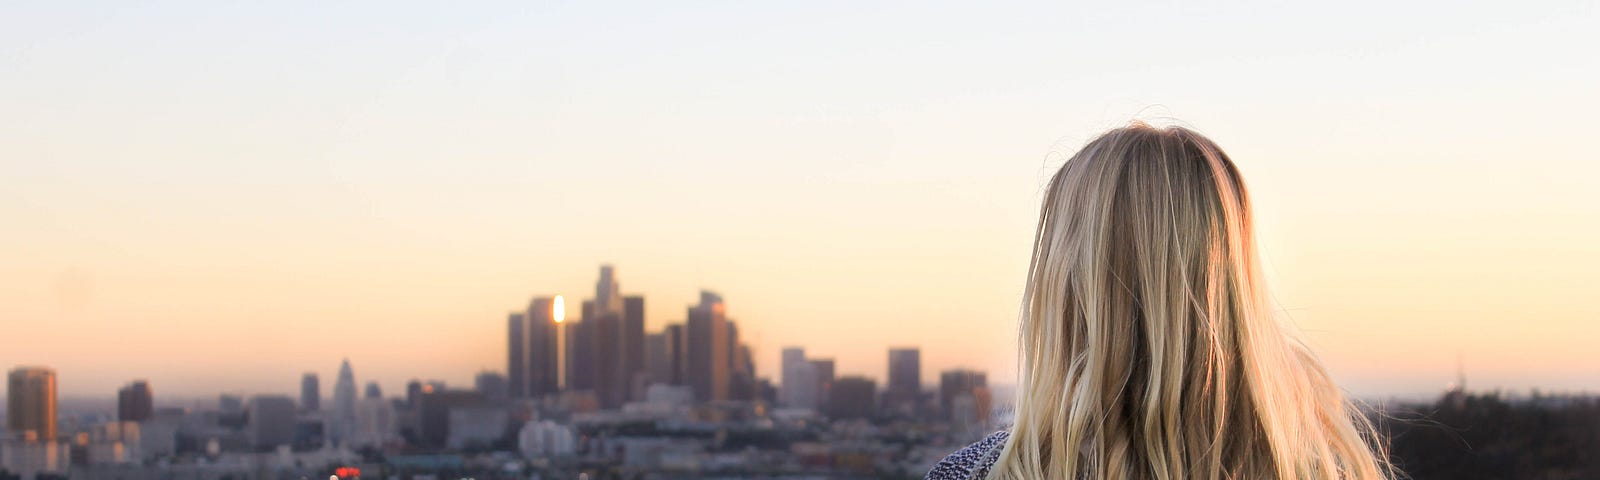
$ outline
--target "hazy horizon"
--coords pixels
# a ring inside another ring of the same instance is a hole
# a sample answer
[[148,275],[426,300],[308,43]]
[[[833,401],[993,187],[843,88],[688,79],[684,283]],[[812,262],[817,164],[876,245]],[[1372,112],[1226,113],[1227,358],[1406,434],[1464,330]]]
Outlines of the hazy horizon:
[[592,296],[599,264],[614,264],[623,293],[646,296],[648,331],[679,320],[703,287],[721,293],[755,355],[759,374],[777,381],[779,350],[792,344],[837,361],[838,374],[884,378],[889,347],[920,346],[924,381],[955,366],[986,370],[994,383],[1014,383],[1014,324],[1043,185],[1068,154],[1097,133],[1135,119],[1182,122],[1214,138],[1238,163],[1253,196],[1266,266],[1278,301],[1344,386],[1360,397],[1423,395],[1445,389],[1463,366],[1474,389],[1600,391],[1600,305],[1594,303],[1600,222],[1592,113],[1600,108],[1600,27],[1593,1],[1528,4],[1357,2],[1315,6],[1256,3],[1067,6],[1044,2],[961,4],[484,4],[470,10],[417,4],[0,5],[0,254],[0,368],[41,364],[57,369],[62,396],[109,396],[130,379],[149,379],[157,396],[296,391],[301,372],[317,371],[329,386],[341,359],[350,358],[359,384],[376,379],[389,395],[413,377],[467,386],[480,369],[504,371],[506,315],[537,295]]

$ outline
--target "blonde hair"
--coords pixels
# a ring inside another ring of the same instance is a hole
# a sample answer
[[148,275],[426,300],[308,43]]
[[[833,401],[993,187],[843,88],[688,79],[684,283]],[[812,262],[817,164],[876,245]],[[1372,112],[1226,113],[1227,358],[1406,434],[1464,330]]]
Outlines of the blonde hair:
[[989,475],[989,479],[1377,479],[1393,476],[1369,422],[1346,398],[1308,348],[1273,315],[1256,255],[1247,194],[1237,168],[1214,142],[1182,127],[1157,128],[1138,123],[1102,134],[1069,159],[1053,177],[1041,210],[1019,328],[1021,370],[1012,431]]

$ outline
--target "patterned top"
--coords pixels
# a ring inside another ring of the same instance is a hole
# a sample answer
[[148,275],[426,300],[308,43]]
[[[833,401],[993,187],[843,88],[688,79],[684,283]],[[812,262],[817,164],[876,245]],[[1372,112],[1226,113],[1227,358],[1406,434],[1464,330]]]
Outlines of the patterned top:
[[990,469],[998,459],[1010,432],[1002,430],[991,434],[981,440],[951,454],[934,466],[925,476],[925,480],[981,480],[986,477]]

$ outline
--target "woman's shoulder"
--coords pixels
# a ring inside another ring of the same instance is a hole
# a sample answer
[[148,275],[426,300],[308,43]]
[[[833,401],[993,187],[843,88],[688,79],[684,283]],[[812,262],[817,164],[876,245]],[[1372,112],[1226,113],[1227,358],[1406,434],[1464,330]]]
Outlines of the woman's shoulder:
[[925,476],[925,480],[972,480],[982,479],[997,460],[1009,435],[1008,431],[1002,430],[991,434],[981,440],[959,450],[949,455],[935,465]]

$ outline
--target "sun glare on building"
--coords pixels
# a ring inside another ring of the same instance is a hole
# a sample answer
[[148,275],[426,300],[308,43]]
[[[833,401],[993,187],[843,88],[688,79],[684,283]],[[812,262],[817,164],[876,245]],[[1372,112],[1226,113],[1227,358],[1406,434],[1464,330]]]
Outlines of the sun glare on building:
[[552,303],[552,318],[557,323],[563,323],[565,316],[564,298],[560,295],[556,295]]

